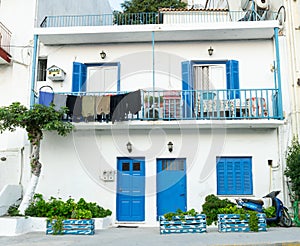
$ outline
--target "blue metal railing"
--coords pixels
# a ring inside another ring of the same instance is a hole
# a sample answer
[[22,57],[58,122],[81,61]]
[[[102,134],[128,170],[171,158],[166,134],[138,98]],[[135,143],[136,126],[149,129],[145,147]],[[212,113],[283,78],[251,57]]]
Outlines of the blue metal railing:
[[41,28],[52,27],[62,27],[85,26],[95,26],[128,25],[166,24],[191,24],[195,23],[220,22],[254,21],[273,20],[280,18],[277,12],[266,11],[268,12],[263,14],[249,11],[186,11],[176,12],[172,11],[160,12],[138,13],[124,13],[116,12],[118,13],[95,15],[77,15],[55,16],[46,16],[40,25]]
[[[229,119],[233,120],[248,119],[280,119],[282,109],[278,102],[278,89],[240,89],[238,90],[211,90],[207,91],[201,90],[191,90],[187,91],[175,90],[147,91],[141,90],[141,110],[136,114],[130,114],[125,115],[124,119],[129,120],[203,120],[207,119],[220,120]],[[89,95],[100,96],[107,95],[124,94],[125,92],[82,92],[78,93],[59,93],[57,94],[76,95],[84,96]],[[109,120],[110,115],[100,119],[105,121]]]

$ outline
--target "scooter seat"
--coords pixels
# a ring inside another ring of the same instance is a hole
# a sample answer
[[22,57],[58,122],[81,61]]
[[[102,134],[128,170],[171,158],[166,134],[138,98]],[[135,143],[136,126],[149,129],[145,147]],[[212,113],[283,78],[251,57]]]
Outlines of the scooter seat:
[[246,199],[244,198],[245,199],[241,199],[245,202],[249,202],[260,205],[263,205],[265,203],[261,200]]

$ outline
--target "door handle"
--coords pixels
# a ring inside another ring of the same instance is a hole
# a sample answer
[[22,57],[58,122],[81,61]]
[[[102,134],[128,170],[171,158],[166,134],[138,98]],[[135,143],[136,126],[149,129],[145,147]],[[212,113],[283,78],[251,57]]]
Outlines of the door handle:
[[180,196],[185,196],[185,194],[180,194]]

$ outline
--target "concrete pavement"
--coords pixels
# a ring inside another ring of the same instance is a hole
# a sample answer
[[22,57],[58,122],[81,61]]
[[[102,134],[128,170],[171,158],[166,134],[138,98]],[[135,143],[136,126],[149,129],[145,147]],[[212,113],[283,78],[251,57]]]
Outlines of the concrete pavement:
[[91,246],[101,245],[108,246],[135,246],[139,245],[148,246],[158,246],[162,245],[167,246],[171,246],[218,245],[274,245],[279,246],[300,245],[300,227],[295,227],[287,228],[277,227],[268,228],[268,232],[232,232],[222,233],[218,232],[216,227],[207,227],[207,233],[187,234],[166,234],[160,235],[158,227],[146,227],[128,228],[124,227],[120,228],[114,227],[102,230],[96,230],[95,235],[47,235],[42,232],[29,233],[18,236],[0,237],[0,245],[11,246],[44,246],[48,245],[55,246],[61,245],[66,246],[80,246],[78,245]]

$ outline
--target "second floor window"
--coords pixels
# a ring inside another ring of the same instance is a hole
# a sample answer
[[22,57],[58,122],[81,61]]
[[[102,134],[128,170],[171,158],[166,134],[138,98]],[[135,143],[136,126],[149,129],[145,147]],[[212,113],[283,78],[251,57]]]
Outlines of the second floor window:
[[46,81],[47,73],[47,58],[40,58],[38,59],[37,74],[37,81]]

